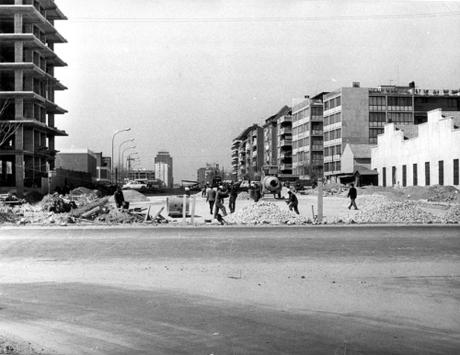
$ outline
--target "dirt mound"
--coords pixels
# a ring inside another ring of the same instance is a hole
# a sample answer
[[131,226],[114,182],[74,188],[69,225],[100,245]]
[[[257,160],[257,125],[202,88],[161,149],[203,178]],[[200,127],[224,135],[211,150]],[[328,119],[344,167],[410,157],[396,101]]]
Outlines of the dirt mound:
[[310,222],[307,218],[298,215],[293,212],[289,211],[287,207],[284,209],[273,203],[265,201],[259,201],[258,203],[254,203],[226,217],[225,220],[231,224],[305,224]]
[[358,195],[375,194],[383,195],[393,200],[427,200],[433,202],[447,202],[460,203],[460,194],[459,190],[452,186],[447,186],[435,185],[433,186],[418,186],[400,187],[402,188],[394,187],[369,186],[358,188]]

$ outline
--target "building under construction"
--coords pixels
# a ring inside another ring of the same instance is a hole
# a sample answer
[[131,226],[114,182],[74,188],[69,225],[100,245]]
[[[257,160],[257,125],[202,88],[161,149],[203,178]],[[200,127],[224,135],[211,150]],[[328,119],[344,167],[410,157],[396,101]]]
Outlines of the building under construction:
[[56,30],[54,24],[56,20],[65,20],[66,18],[52,0],[0,0],[0,186],[15,187],[20,196],[28,188],[39,188],[42,184],[42,179],[46,179],[48,171],[55,168],[55,136],[66,136],[65,132],[55,127],[55,115],[67,112],[55,103],[55,90],[67,89],[54,77],[54,68],[67,65],[54,53],[54,44],[67,42]]

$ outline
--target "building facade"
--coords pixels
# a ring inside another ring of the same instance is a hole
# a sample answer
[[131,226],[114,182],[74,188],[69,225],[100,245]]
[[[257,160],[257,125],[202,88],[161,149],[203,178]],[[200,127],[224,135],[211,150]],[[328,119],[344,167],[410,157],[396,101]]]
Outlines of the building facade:
[[173,186],[169,184],[171,183],[171,179],[169,175],[170,168],[168,164],[163,162],[158,162],[154,164],[154,170],[155,178],[163,182],[164,186],[168,188],[172,188]]
[[82,172],[89,173],[93,181],[97,180],[98,174],[98,162],[97,155],[89,149],[81,149],[77,150],[76,149],[72,150],[63,150],[57,153],[55,161],[56,168],[72,171]]
[[[158,153],[154,160],[155,166],[156,166],[157,163],[163,163],[167,165],[168,166],[167,179],[168,180],[164,180],[159,177],[156,178],[160,179],[165,182],[166,187],[171,188],[173,187],[173,159],[170,155],[169,152],[163,151],[162,152],[158,152]],[[156,172],[156,168],[155,167],[155,172]]]
[[199,168],[197,171],[197,182],[198,182],[202,185],[203,185],[207,184],[212,185],[213,180],[216,176],[217,177],[223,178],[223,173],[219,166],[219,164],[215,163],[209,164],[211,163],[206,163],[206,167]]
[[232,147],[232,158],[233,176],[236,176],[236,180],[253,180],[260,176],[264,161],[264,139],[263,128],[255,124],[245,129],[238,137],[233,140]]
[[352,87],[344,87],[325,95],[323,99],[324,135],[324,174],[327,179],[338,180],[344,173],[341,167],[341,157],[346,144],[366,144],[375,145],[377,141],[377,136],[383,133],[385,123],[393,123],[398,128],[404,129],[407,125],[419,124],[426,121],[427,111],[433,107],[449,111],[456,111],[460,109],[460,93],[456,90],[423,90],[415,88],[415,84],[411,83],[407,86],[381,86],[377,88],[361,88],[359,83],[354,83]]
[[33,187],[40,187],[42,178],[46,178],[49,170],[55,169],[55,136],[66,136],[65,132],[55,128],[55,115],[67,112],[54,102],[55,90],[67,89],[54,77],[54,68],[67,65],[54,53],[54,44],[67,42],[54,28],[54,21],[66,19],[53,0],[1,0],[0,5],[0,157],[2,172],[0,178],[2,186],[16,187],[18,195],[24,194],[24,188]]
[[418,135],[412,138],[406,137],[404,131],[396,128],[394,123],[385,125],[383,134],[379,136],[377,146],[372,148],[371,154],[372,168],[377,170],[379,186],[407,186],[452,185],[458,187],[459,183],[460,137],[460,112],[444,112],[439,109],[428,112],[426,123],[418,125]]
[[140,180],[145,181],[149,183],[155,182],[155,171],[153,170],[141,169],[137,169],[135,170],[131,170],[128,175],[128,179],[132,181],[133,180]]
[[322,98],[325,93],[321,93],[311,98],[307,96],[305,99],[293,106],[292,113],[292,134],[293,164],[293,175],[297,176],[300,181],[307,182],[323,177],[323,103]]

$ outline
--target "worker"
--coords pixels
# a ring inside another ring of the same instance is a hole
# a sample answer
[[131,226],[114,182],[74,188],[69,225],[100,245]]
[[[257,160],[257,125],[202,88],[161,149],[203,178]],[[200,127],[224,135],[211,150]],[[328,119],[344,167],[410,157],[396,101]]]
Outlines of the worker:
[[224,199],[228,196],[228,192],[224,187],[223,185],[220,185],[218,189],[217,189],[215,205],[214,214],[214,218],[217,218],[218,213],[219,215],[219,210],[223,210],[222,211],[224,218],[227,214],[224,204]]
[[261,185],[257,184],[259,183],[254,182],[253,185],[253,197],[255,202],[257,202],[262,198]]
[[124,198],[123,193],[120,186],[117,186],[117,188],[114,194],[114,198],[116,205],[117,208],[121,208],[124,207],[124,202],[125,202]]
[[288,190],[288,200],[286,201],[290,210],[295,210],[293,211],[297,214],[299,214],[298,205],[298,200],[295,194],[290,190]]
[[357,210],[358,210],[357,206],[355,201],[357,197],[357,192],[356,188],[355,188],[353,183],[352,183],[347,196],[348,197],[350,198],[350,204],[348,207],[348,209],[351,209],[352,205],[356,211]]
[[206,202],[209,203],[210,210],[210,214],[212,215],[217,193],[215,189],[211,188],[210,187],[207,191],[206,198]]
[[229,192],[229,207],[230,213],[234,213],[235,211],[235,207],[236,199],[238,195],[239,191],[239,186],[232,181],[230,185]]

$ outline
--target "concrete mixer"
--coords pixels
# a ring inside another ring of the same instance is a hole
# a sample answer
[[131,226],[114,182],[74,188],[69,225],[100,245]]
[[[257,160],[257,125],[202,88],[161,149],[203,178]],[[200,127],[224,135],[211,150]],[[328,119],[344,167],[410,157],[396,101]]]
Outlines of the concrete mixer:
[[281,198],[282,183],[281,182],[276,176],[264,176],[262,180],[262,195],[263,195],[267,193],[273,194],[275,198]]

